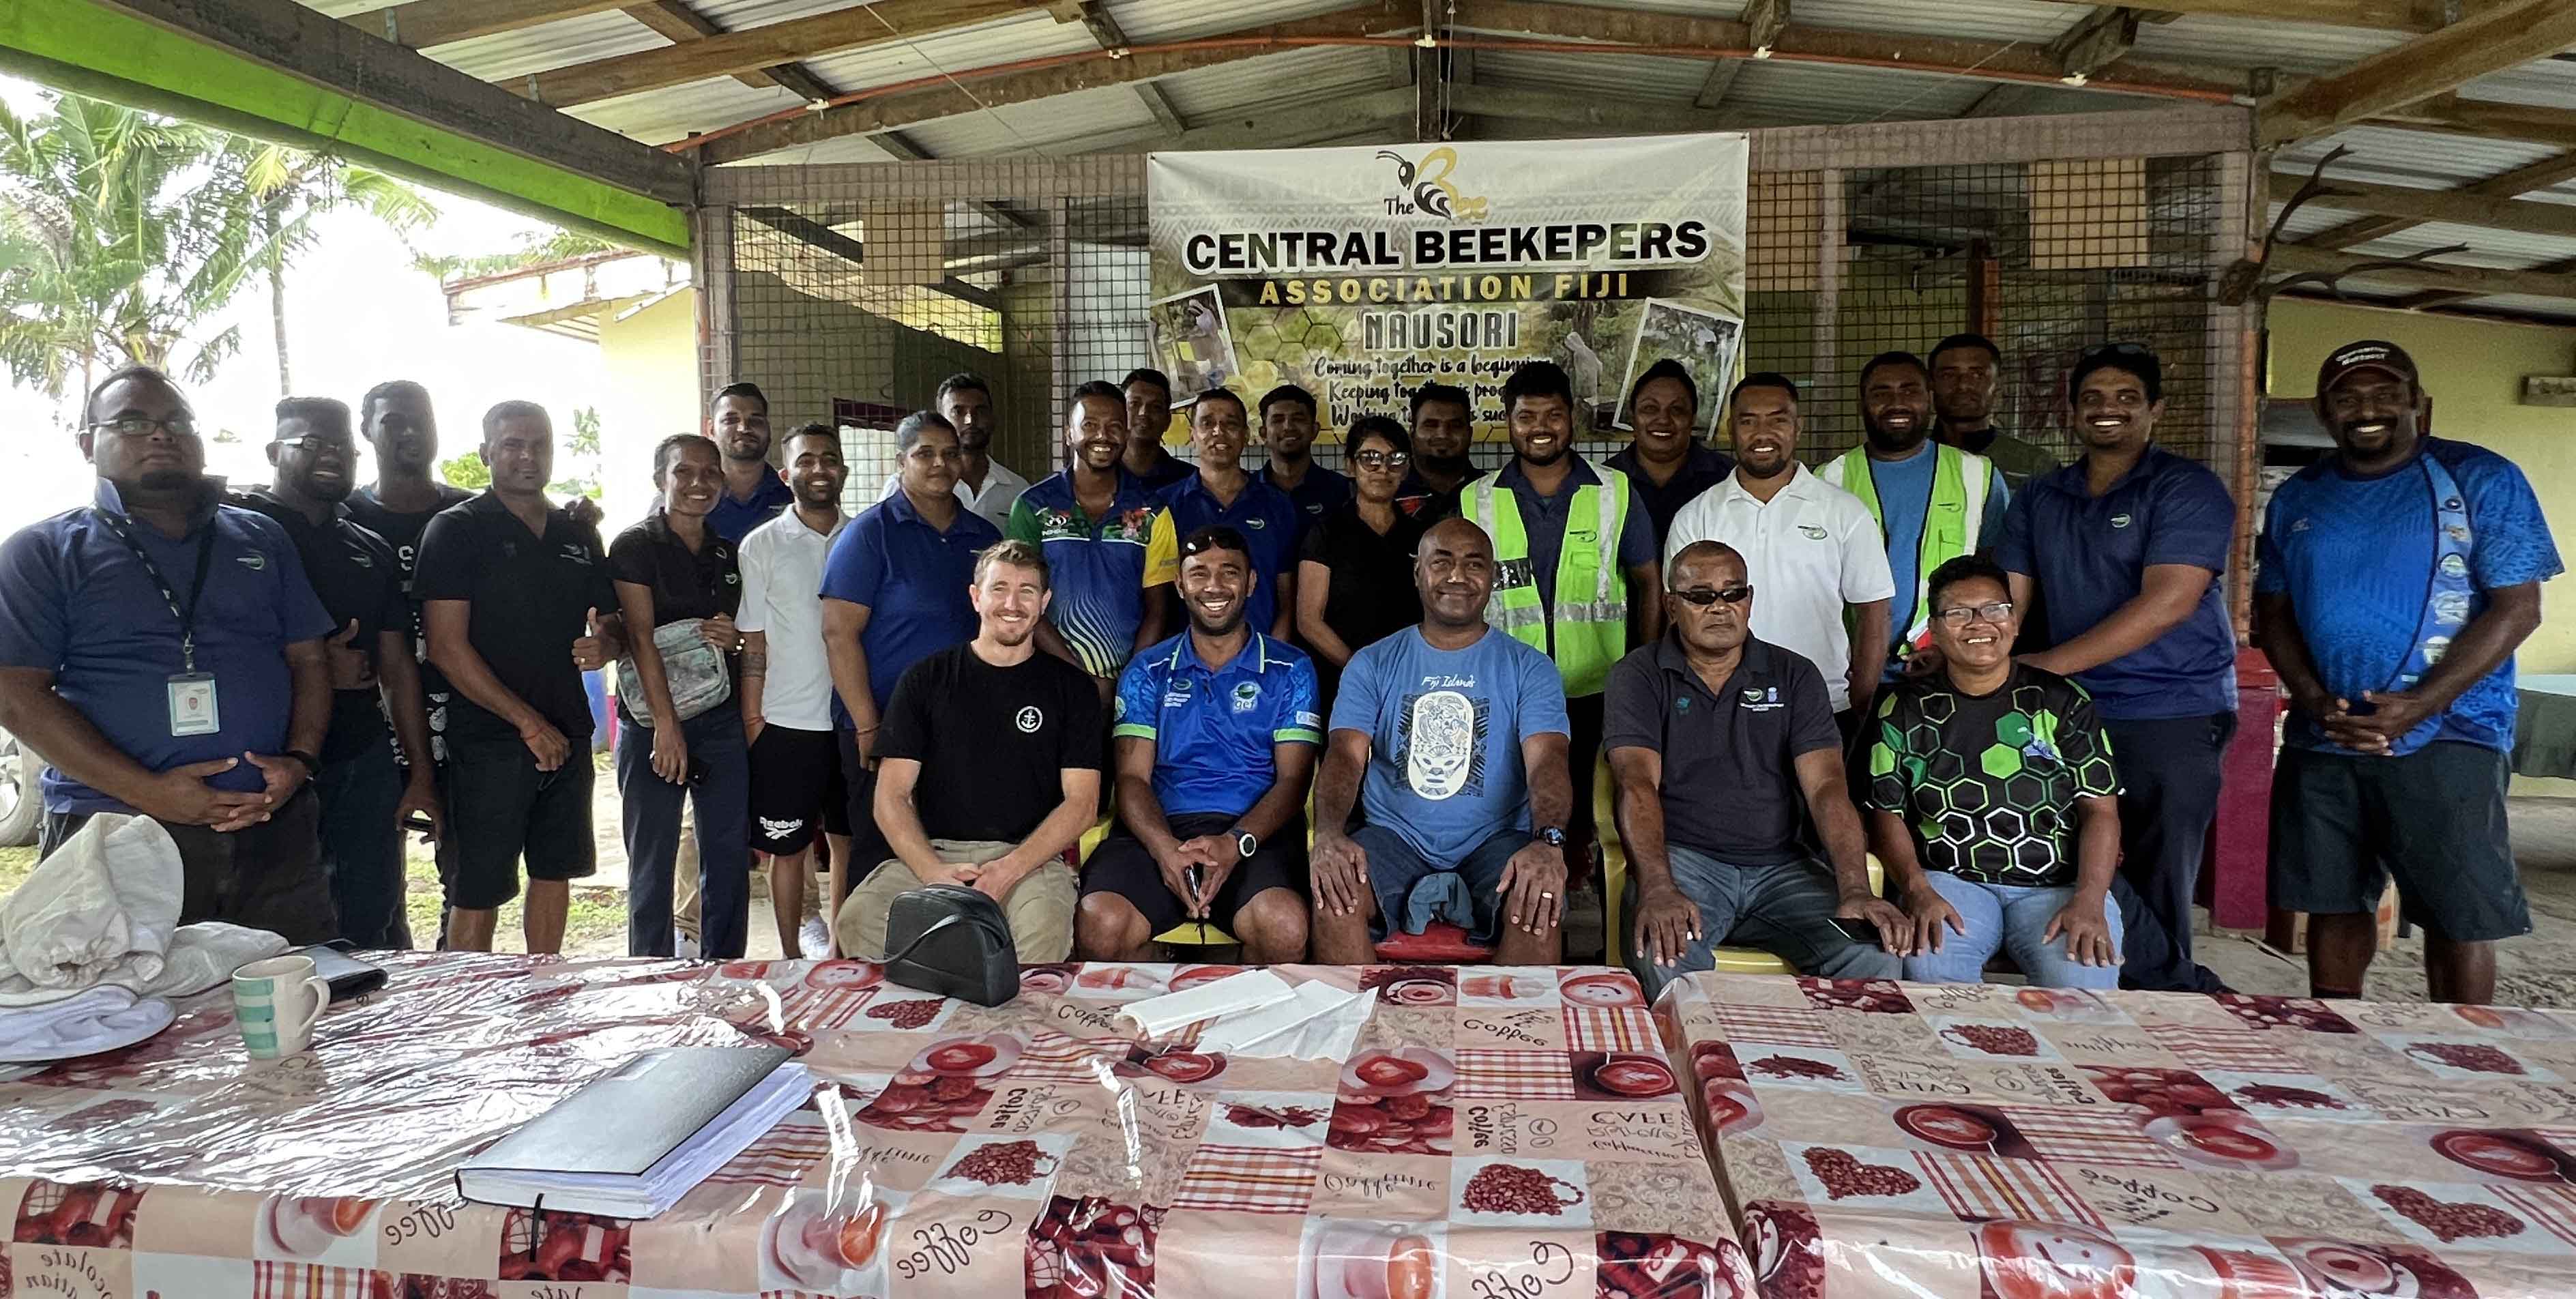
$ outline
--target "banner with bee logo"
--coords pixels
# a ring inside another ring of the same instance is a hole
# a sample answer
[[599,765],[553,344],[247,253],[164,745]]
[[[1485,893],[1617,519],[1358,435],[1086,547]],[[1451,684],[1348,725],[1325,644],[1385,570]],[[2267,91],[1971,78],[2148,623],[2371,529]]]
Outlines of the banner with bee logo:
[[1523,361],[1549,358],[1564,367],[1593,429],[1625,427],[1625,398],[1637,374],[1667,357],[1687,367],[1699,389],[1699,422],[1712,429],[1741,352],[1748,137],[1716,134],[1638,138],[1154,154],[1148,162],[1152,293],[1147,332],[1156,365],[1171,375],[1177,403],[1220,385],[1253,402],[1275,385],[1295,382],[1317,395],[1327,437],[1366,413],[1405,417],[1412,392],[1428,381],[1466,389],[1481,438],[1503,436],[1502,382]]

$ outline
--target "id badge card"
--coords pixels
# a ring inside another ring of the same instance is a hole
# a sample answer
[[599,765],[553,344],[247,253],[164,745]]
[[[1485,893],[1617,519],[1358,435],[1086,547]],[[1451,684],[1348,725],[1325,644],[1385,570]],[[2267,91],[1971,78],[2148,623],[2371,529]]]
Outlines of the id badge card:
[[167,678],[170,735],[187,736],[216,733],[221,727],[215,678],[211,674],[199,672],[174,674]]

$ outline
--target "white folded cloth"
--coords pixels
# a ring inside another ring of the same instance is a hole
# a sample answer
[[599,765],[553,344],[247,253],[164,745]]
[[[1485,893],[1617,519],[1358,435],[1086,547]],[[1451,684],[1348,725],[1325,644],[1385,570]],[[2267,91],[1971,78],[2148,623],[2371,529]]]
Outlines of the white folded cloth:
[[1293,996],[1291,986],[1267,969],[1248,970],[1181,991],[1136,1001],[1123,1007],[1118,1014],[1137,1023],[1148,1037],[1162,1036],[1192,1024],[1287,1001]]
[[1313,980],[1297,985],[1290,999],[1222,1018],[1201,1033],[1197,1049],[1253,1058],[1324,1059],[1347,1055],[1368,1017],[1375,994],[1371,991],[1347,992]]
[[119,987],[96,987],[67,999],[43,1006],[0,1011],[0,1063],[68,1059],[133,1042],[165,1028],[176,1016],[170,1003],[158,998],[138,1000],[132,991]]
[[0,965],[35,988],[77,990],[95,985],[114,976],[145,984],[161,975],[182,902],[182,868],[178,848],[165,829],[148,817],[101,813],[43,860],[16,890],[0,902]]

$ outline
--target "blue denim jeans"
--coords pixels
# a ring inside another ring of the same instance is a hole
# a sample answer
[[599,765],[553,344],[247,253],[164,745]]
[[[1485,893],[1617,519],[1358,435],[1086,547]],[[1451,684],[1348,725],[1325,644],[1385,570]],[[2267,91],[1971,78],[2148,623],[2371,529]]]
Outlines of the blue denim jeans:
[[[1926,983],[1975,983],[1983,981],[1985,965],[1998,950],[2005,951],[2032,986],[2112,991],[2119,986],[2119,966],[2086,966],[2070,958],[2064,935],[2044,944],[2040,937],[2074,894],[2073,886],[2031,887],[1971,882],[1942,870],[1926,870],[1925,879],[1958,912],[1968,931],[1964,935],[1943,927],[1940,950],[1905,959],[1904,978]],[[2114,951],[2119,950],[2123,932],[2118,903],[2107,896],[2103,904]]]
[[1653,1000],[1673,978],[1713,968],[1717,946],[1751,946],[1773,953],[1803,974],[1842,979],[1896,979],[1902,960],[1874,943],[1853,940],[1830,922],[1838,906],[1835,882],[1827,869],[1809,860],[1765,866],[1734,865],[1678,844],[1666,846],[1675,886],[1701,911],[1700,939],[1690,944],[1676,965],[1657,966],[1633,940],[1638,903],[1634,873],[1629,874],[1622,922],[1631,925],[1629,966]]
[[673,891],[683,798],[694,808],[703,894],[700,934],[701,957],[711,960],[740,958],[747,942],[749,894],[749,757],[738,707],[729,701],[681,724],[691,763],[687,784],[666,782],[650,768],[654,729],[624,719],[614,760],[621,797],[624,842],[629,861],[629,955],[667,958],[673,954]]
[[319,837],[323,866],[329,877],[343,937],[361,949],[395,949],[411,946],[404,909],[405,877],[403,833],[394,816],[407,778],[389,745],[374,743],[325,764],[312,783],[320,799]]

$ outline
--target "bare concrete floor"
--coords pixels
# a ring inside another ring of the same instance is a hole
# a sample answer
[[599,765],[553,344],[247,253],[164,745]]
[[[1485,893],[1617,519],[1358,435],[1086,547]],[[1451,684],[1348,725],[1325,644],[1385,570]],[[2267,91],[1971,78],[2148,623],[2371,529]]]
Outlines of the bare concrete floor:
[[[2515,852],[2530,905],[2535,932],[2499,944],[2497,1001],[2503,1004],[2576,1008],[2576,799],[2515,798],[2509,801],[2508,816]],[[2260,935],[2203,929],[2195,944],[2195,955],[2239,991],[2278,995],[2304,995],[2308,988],[2304,958],[2281,953],[2260,943]],[[2382,951],[2371,967],[2365,990],[2372,1000],[2406,1002],[2425,1001],[2420,932]]]

